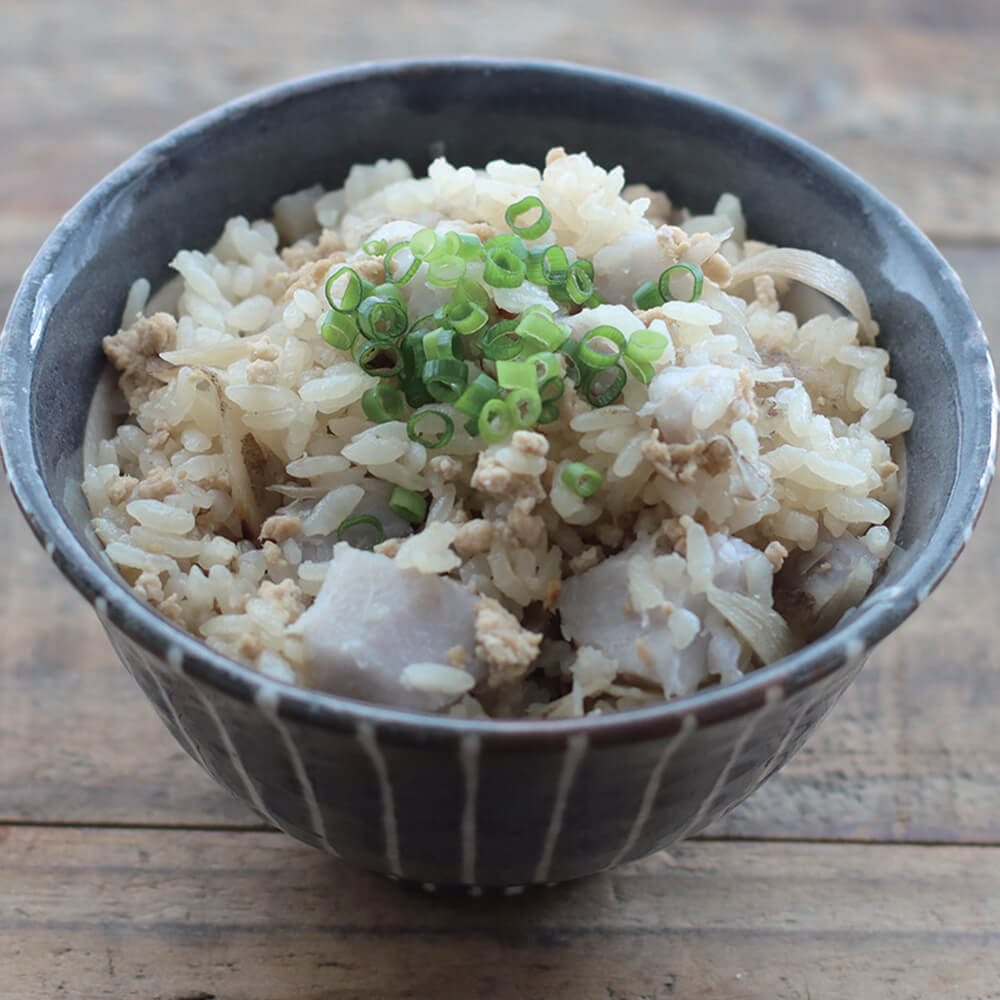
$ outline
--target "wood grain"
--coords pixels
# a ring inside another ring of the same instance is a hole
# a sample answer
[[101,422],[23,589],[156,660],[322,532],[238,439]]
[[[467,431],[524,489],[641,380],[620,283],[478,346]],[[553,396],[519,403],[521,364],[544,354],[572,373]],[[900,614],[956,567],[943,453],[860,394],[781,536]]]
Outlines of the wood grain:
[[54,997],[263,1000],[322,998],[489,997],[493,1000],[641,1000],[694,997],[704,1000],[793,1000],[870,997],[886,1000],[968,1000],[1000,997],[1000,859],[996,849],[815,845],[697,844],[606,875],[514,899],[447,899],[430,897],[348,869],[277,835],[160,831],[87,831],[10,829],[0,857],[0,952],[16,958],[0,974],[7,996],[31,1000]]
[[664,7],[655,0],[634,0],[623,17],[611,17],[603,0],[581,0],[570,6],[509,0],[500,19],[485,0],[455,6],[440,0],[384,3],[366,17],[353,3],[306,0],[282,7],[280,16],[249,18],[234,3],[167,0],[152,6],[108,0],[100,18],[82,15],[63,0],[38,0],[23,17],[8,18],[0,45],[7,100],[0,105],[0,131],[6,142],[0,169],[0,232],[5,234],[11,214],[37,213],[47,219],[65,210],[108,170],[151,139],[197,113],[265,84],[363,60],[431,56],[447,52],[492,56],[558,58],[636,74],[744,108],[801,135],[842,160],[896,201],[923,227],[939,237],[1000,241],[1000,104],[999,17],[990,0],[960,0],[941,7],[933,0],[892,0],[832,5],[803,0],[768,0],[750,5],[730,0]]

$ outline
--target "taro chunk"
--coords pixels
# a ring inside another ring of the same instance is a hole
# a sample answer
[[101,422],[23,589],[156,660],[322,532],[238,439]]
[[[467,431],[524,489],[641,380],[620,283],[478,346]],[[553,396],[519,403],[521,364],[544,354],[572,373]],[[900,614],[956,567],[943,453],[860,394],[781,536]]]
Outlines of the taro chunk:
[[475,607],[477,598],[461,585],[444,577],[399,568],[389,556],[358,550],[344,543],[337,544],[324,583],[313,605],[298,620],[292,630],[304,639],[309,680],[313,687],[339,695],[397,707],[434,711],[453,703],[485,674],[483,665],[475,658]]

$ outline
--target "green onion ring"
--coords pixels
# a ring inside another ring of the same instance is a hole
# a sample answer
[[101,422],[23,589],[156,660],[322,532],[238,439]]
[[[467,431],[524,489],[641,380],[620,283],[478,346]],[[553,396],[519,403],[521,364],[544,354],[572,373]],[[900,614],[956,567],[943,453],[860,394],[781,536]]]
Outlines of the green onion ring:
[[452,403],[458,399],[466,387],[468,379],[468,369],[464,362],[451,359],[441,359],[439,360],[429,360],[425,362],[421,376],[431,396],[439,402]]
[[532,427],[536,424],[541,413],[542,403],[537,388],[516,388],[509,393],[504,401],[510,412],[512,424],[516,429],[524,429]]
[[[327,280],[324,287],[325,296],[329,304],[334,311],[342,313],[350,313],[357,309],[364,296],[364,287],[360,275],[349,266],[341,266]],[[333,301],[332,290],[332,285],[345,273],[349,275],[346,286],[339,306]]]
[[427,283],[435,287],[451,287],[456,285],[465,275],[467,267],[467,262],[459,256],[446,254],[432,258],[428,264]]
[[[390,377],[400,373],[404,367],[404,362],[401,350],[391,343],[369,341],[360,337],[353,349],[355,361],[367,374],[379,377]],[[391,357],[393,361],[383,361],[386,356]]]
[[494,287],[507,288],[517,287],[523,283],[526,269],[525,263],[511,249],[502,246],[489,249],[486,255],[486,262],[483,275],[484,282]]
[[349,314],[341,313],[331,309],[325,318],[321,328],[321,335],[325,341],[333,347],[342,350],[349,350],[359,334],[357,325],[353,317]]
[[364,335],[371,341],[381,343],[395,341],[405,333],[409,324],[406,308],[400,300],[392,296],[371,295],[363,300],[357,310],[358,325]]
[[543,401],[540,414],[538,420],[538,424],[542,425],[554,422],[558,420],[560,416],[560,412],[558,404],[552,401]]
[[670,342],[668,335],[655,330],[640,328],[632,333],[625,347],[625,355],[635,361],[644,361],[651,362],[659,359]]
[[403,412],[403,399],[398,390],[392,386],[385,383],[381,383],[366,390],[362,396],[361,403],[363,411],[368,418],[374,422],[379,423],[400,419]]
[[603,474],[582,462],[572,462],[565,466],[561,473],[561,479],[566,488],[581,498],[590,498],[602,487],[604,480]]
[[590,372],[585,378],[583,384],[585,397],[592,406],[599,408],[609,405],[618,399],[627,381],[627,373],[619,364],[612,367]]
[[505,400],[495,398],[486,402],[479,414],[477,425],[481,437],[488,443],[498,443],[506,439],[513,429],[512,416]]
[[439,238],[434,230],[425,228],[417,231],[409,241],[409,247],[415,259],[422,261],[433,255],[439,244]]
[[410,265],[400,277],[393,277],[390,269],[391,263],[396,253],[403,249],[409,248],[410,244],[406,241],[401,241],[389,248],[384,257],[385,276],[387,282],[396,285],[403,285],[411,281],[420,267],[421,262],[414,254]]
[[570,265],[564,248],[557,244],[546,248],[542,258],[542,272],[547,285],[563,285],[568,278]]
[[[337,542],[346,540],[354,547],[370,551],[385,539],[384,529],[380,520],[372,515],[360,515],[344,520],[337,529]],[[369,526],[375,529],[375,537],[370,545],[355,545],[343,536],[351,529],[362,525]]]
[[671,301],[674,297],[670,291],[670,281],[671,275],[679,271],[684,271],[690,273],[693,279],[693,287],[691,295],[686,301],[693,302],[700,298],[703,286],[703,273],[700,267],[691,263],[681,262],[665,269],[661,274],[657,282],[657,288],[664,301]]
[[633,300],[637,308],[642,309],[650,309],[663,304],[664,300],[659,291],[658,282],[655,278],[641,284],[633,294]]
[[634,359],[626,354],[622,360],[625,367],[637,380],[644,384],[648,385],[655,375],[655,370],[649,361],[641,359]]
[[497,382],[485,373],[480,373],[466,389],[454,404],[455,408],[469,417],[477,418],[482,408],[488,400],[499,396],[499,387]]
[[362,244],[362,250],[366,253],[372,256],[382,256],[387,252],[388,244],[385,239],[370,239]]
[[577,304],[585,304],[594,291],[594,281],[593,266],[589,260],[581,259],[574,262],[570,268],[569,275],[566,282],[566,290],[571,301]]
[[497,382],[502,389],[536,389],[538,380],[535,364],[531,361],[503,360],[496,360]]
[[[542,236],[551,227],[552,215],[538,196],[529,195],[508,207],[505,213],[505,220],[512,232],[527,240],[533,240]],[[518,226],[515,220],[533,209],[539,209],[539,215],[535,222],[524,226]]]
[[396,486],[389,499],[390,510],[399,518],[413,524],[423,524],[426,518],[428,509],[427,499],[419,493],[403,487]]
[[[595,370],[602,370],[610,368],[620,359],[626,345],[626,337],[616,328],[609,325],[601,325],[587,332],[580,340],[579,359],[582,363]],[[608,341],[615,346],[616,352],[611,354],[598,351],[589,345],[592,340]]]
[[516,331],[518,320],[501,320],[487,328],[479,334],[479,345],[485,358],[496,361],[512,359],[520,353],[522,348],[522,336]]
[[488,324],[489,317],[485,309],[478,304],[467,299],[451,302],[446,308],[445,313],[446,319],[453,329],[462,335],[474,334]]
[[[454,422],[448,414],[440,410],[434,409],[428,409],[417,412],[410,417],[407,423],[407,433],[410,439],[428,449],[434,449],[442,447],[450,441],[454,432]],[[437,438],[430,438],[421,435],[418,427],[427,417],[436,417],[444,423],[444,429]]]

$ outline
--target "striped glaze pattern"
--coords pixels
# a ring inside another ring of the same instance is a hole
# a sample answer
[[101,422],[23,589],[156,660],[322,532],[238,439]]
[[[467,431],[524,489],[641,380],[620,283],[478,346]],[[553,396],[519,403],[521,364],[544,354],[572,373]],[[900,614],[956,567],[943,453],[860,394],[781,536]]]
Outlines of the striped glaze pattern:
[[278,687],[262,687],[250,702],[204,683],[187,671],[178,650],[162,658],[152,655],[100,614],[115,649],[183,749],[203,768],[275,827],[340,859],[432,891],[458,888],[474,896],[495,890],[514,895],[530,886],[558,883],[634,860],[694,834],[740,802],[794,753],[844,690],[865,659],[865,648],[851,648],[852,658],[820,682],[789,695],[779,683],[767,688],[761,704],[754,710],[726,720],[702,722],[692,710],[670,731],[635,743],[606,742],[582,732],[517,753],[488,734],[454,732],[454,738],[427,743],[369,718],[339,728],[311,725],[285,711]]

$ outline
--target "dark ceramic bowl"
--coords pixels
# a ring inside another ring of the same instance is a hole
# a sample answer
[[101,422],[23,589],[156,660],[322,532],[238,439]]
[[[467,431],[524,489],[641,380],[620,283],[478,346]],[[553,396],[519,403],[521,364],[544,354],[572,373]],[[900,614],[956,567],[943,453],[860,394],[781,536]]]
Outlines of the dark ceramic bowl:
[[[995,398],[992,367],[981,328],[953,271],[903,215],[859,179],[815,149],[740,112],[638,80],[562,65],[454,60],[361,67],[276,87],[198,118],[142,151],[97,186],[60,224],[25,275],[4,331],[0,361],[0,415],[4,456],[14,493],[35,533],[72,583],[90,600],[119,655],[184,749],[214,777],[281,829],[356,865],[402,879],[481,890],[571,879],[645,855],[698,831],[742,800],[792,755],[854,677],[872,646],[900,624],[933,589],[967,541],[993,471]],[[178,248],[210,246],[229,215],[265,215],[277,195],[318,182],[339,187],[352,163],[400,155],[419,170],[442,148],[457,163],[483,164],[493,157],[539,163],[552,144],[586,150],[602,165],[624,164],[628,178],[664,188],[679,204],[706,211],[723,190],[741,196],[754,237],[833,255],[858,274],[873,304],[902,394],[917,412],[908,443],[907,498],[896,551],[879,583],[860,608],[820,641],[736,684],[654,708],[578,721],[465,722],[384,709],[267,680],[209,650],[138,600],[98,555],[80,491],[82,434],[90,401],[104,364],[99,340],[116,327],[130,283],[139,274],[161,283]]]

